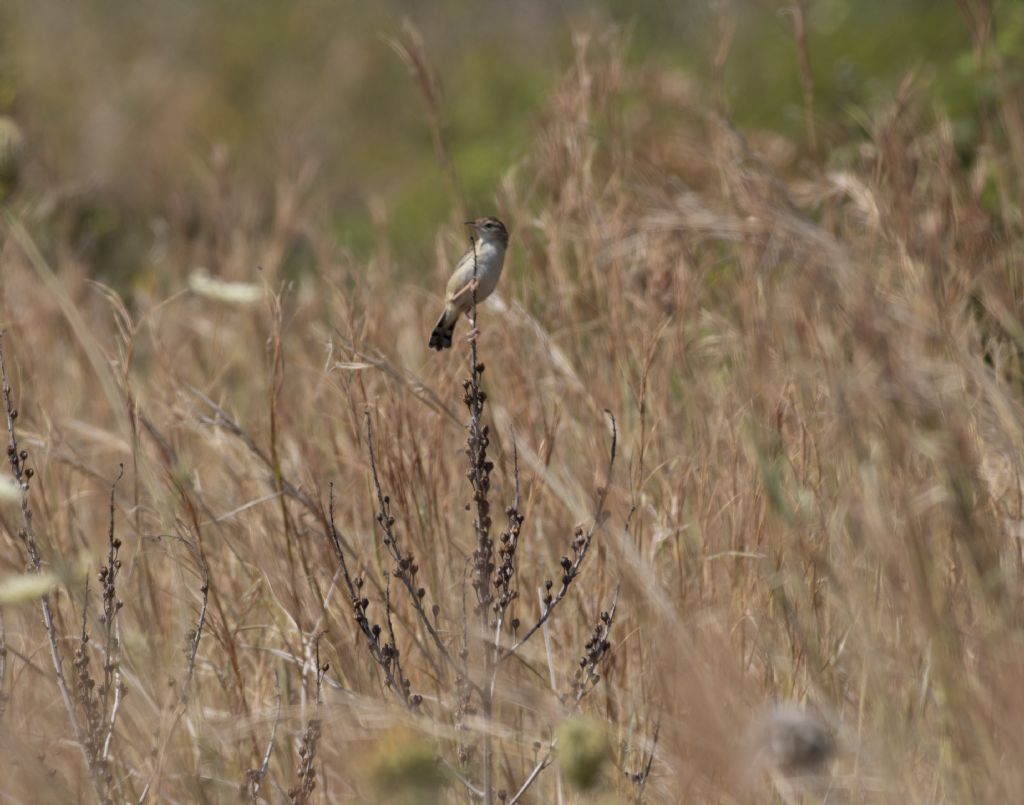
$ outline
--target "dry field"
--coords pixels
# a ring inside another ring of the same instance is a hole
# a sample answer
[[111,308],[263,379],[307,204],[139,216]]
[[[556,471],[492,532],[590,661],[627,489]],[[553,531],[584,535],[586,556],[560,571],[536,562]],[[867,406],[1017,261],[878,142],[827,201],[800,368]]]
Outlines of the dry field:
[[[575,61],[554,90],[527,160],[509,168],[489,210],[457,210],[436,240],[437,259],[410,276],[382,241],[371,260],[355,260],[324,233],[308,173],[281,182],[271,208],[236,192],[223,166],[210,165],[209,193],[187,211],[170,209],[150,252],[152,275],[126,298],[91,280],[41,206],[14,198],[0,222],[0,324],[17,451],[9,458],[24,487],[0,486],[0,721],[1,791],[6,802],[431,802],[1000,803],[1024,801],[1024,554],[1024,365],[1021,204],[1024,128],[1014,85],[994,94],[981,147],[964,155],[922,81],[910,77],[843,161],[801,159],[799,146],[769,135],[745,136],[707,109],[714,92],[625,65],[617,40],[579,39]],[[513,232],[500,294],[479,307],[479,376],[464,338],[443,355],[425,349],[447,270],[464,246],[462,214],[498,214]],[[281,269],[298,236],[316,261],[316,275],[292,278]],[[624,87],[645,101],[619,103]],[[231,285],[193,273],[201,265]]]

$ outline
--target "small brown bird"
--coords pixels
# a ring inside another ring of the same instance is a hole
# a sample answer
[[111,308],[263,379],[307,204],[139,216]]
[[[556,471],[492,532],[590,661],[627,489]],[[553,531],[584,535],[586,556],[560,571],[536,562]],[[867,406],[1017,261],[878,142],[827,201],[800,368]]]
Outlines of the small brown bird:
[[439,351],[451,347],[454,329],[461,314],[470,312],[473,304],[474,270],[476,277],[475,291],[477,303],[484,301],[494,290],[500,278],[509,239],[508,230],[500,220],[492,217],[485,217],[465,223],[474,230],[473,246],[458,262],[446,288],[446,305],[430,336],[429,347]]

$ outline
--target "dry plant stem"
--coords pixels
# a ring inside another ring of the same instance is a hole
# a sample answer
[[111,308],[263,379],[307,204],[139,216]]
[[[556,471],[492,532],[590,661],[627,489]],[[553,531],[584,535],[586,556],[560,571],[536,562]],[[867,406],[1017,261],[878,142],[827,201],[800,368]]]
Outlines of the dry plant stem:
[[[8,379],[3,344],[4,332],[0,331],[0,385],[3,395],[8,437],[8,447],[7,452],[13,476],[20,489],[20,508],[22,516],[22,529],[20,535],[28,553],[32,572],[39,574],[43,566],[35,537],[29,500],[29,482],[33,473],[24,463],[28,453],[19,451],[15,425],[18,414],[12,403],[12,389]],[[62,666],[59,644],[48,594],[43,594],[41,601],[42,613],[59,691],[73,731],[76,742],[86,762],[94,792],[98,800],[103,801],[102,787],[93,767],[89,762],[84,741],[84,737]]]
[[646,759],[640,770],[629,775],[635,787],[634,796],[634,801],[638,803],[642,802],[643,794],[650,776],[657,747],[660,730],[660,719],[655,722],[655,726],[650,749]]
[[[269,473],[268,484],[275,492],[286,495],[301,504],[306,510],[320,521],[339,561],[339,565],[345,576],[350,595],[353,595],[355,579],[349,575],[344,559],[345,551],[353,553],[351,547],[338,531],[336,525],[323,511],[322,503],[318,503],[283,477],[279,477],[273,460],[259,446],[250,434],[232,417],[221,407],[197,388],[189,386],[189,390],[212,410],[213,416],[199,415],[199,421],[210,426],[220,428],[238,438],[257,459],[265,466]],[[371,576],[370,583],[381,593],[379,582]],[[331,509],[333,512],[333,483],[331,489]],[[360,587],[365,579],[359,576],[358,580]],[[353,597],[354,602],[362,599],[358,597]],[[364,631],[371,640],[373,635]]]
[[[455,672],[457,693],[456,722],[460,721],[463,715],[474,711],[471,701],[473,691],[479,696],[481,714],[485,722],[491,718],[498,642],[484,645],[485,670],[482,685],[470,679],[466,662],[468,655],[468,620],[463,596],[463,640],[458,660],[453,656],[423,606],[427,591],[416,583],[418,567],[411,552],[403,554],[395,528],[390,499],[384,492],[380,480],[371,415],[368,409],[365,413],[369,454],[378,507],[376,519],[383,533],[384,545],[395,563],[394,573],[405,586],[417,615],[444,661]],[[474,523],[477,545],[472,558],[472,584],[476,596],[482,634],[486,635],[492,625],[489,619],[492,604],[491,577],[494,570],[493,545],[490,539],[489,492],[489,475],[494,465],[486,459],[487,429],[480,424],[485,396],[480,387],[480,376],[484,367],[478,362],[476,317],[477,307],[477,270],[475,244],[471,238],[474,257],[474,273],[469,289],[472,294],[470,349],[471,365],[470,379],[464,382],[465,401],[470,411],[469,435],[467,441],[470,468],[467,474],[473,488],[477,514]],[[455,775],[472,795],[488,803],[493,802],[493,764],[490,733],[485,731],[483,738],[482,767],[482,791],[460,772]],[[332,540],[355,603],[359,601],[348,572],[340,542],[332,532]],[[390,579],[389,573],[385,604],[390,645],[394,646],[394,635],[391,618]],[[375,635],[367,633],[367,624],[357,611],[357,621],[370,642],[373,654]],[[393,650],[393,661],[401,677],[397,648]],[[502,614],[513,596],[509,596],[498,611]],[[460,762],[465,763],[468,756],[460,747]],[[495,623],[499,637],[501,616]],[[516,481],[518,507],[518,467]],[[508,592],[508,579],[502,588]],[[333,490],[330,508],[333,512]],[[438,607],[432,609],[436,618]],[[333,514],[329,518],[333,526]]]
[[2,616],[0,614],[0,721],[6,713],[6,708],[8,700],[6,695],[3,692],[7,668],[6,660],[8,651],[6,643],[6,631]]
[[575,673],[573,684],[574,689],[572,711],[577,710],[582,700],[596,685],[600,679],[598,668],[610,650],[609,638],[618,605],[619,587],[617,586],[609,609],[601,613],[600,620],[591,638],[586,645],[586,653],[581,660],[578,668]]
[[419,376],[407,369],[398,367],[385,356],[377,352],[358,347],[340,331],[335,328],[335,336],[341,346],[359,360],[369,364],[386,376],[394,380],[398,385],[408,391],[420,402],[438,413],[445,414],[453,423],[461,425],[461,421],[455,411],[439,397],[437,393]]
[[[343,559],[343,551],[353,552],[351,547],[333,523],[329,523],[321,503],[316,501],[283,477],[278,481],[273,462],[245,429],[221,407],[196,387],[188,386],[189,390],[212,410],[214,416],[199,415],[200,422],[226,431],[241,441],[247,448],[269,471],[268,484],[275,492],[288,496],[300,504],[321,523],[327,536],[340,560]],[[379,584],[372,576],[370,580],[379,593],[381,590]]]
[[117,615],[123,603],[116,598],[116,580],[120,572],[121,560],[117,557],[122,542],[115,537],[114,529],[116,485],[124,475],[124,465],[121,463],[118,476],[111,486],[109,507],[108,558],[106,567],[100,571],[101,581],[104,585],[103,597],[104,625],[106,636],[104,651],[104,675],[102,712],[106,714],[112,687],[114,700],[109,710],[109,720],[102,750],[102,758],[108,761],[110,757],[110,747],[124,691],[120,666],[121,630]]
[[302,805],[309,801],[316,784],[315,775],[315,768],[316,754],[321,733],[321,724],[319,719],[313,719],[308,724],[303,735],[298,752],[300,760],[296,773],[297,783],[287,792],[291,805]]
[[97,762],[99,755],[99,734],[102,728],[102,715],[100,711],[101,694],[95,694],[95,682],[89,670],[89,645],[90,639],[88,634],[89,582],[87,577],[81,606],[82,618],[79,645],[74,653],[72,663],[72,694],[81,715],[82,732],[86,750],[86,756],[90,769],[97,767],[96,776],[105,792],[99,797],[102,804],[110,801],[105,789],[108,782],[104,774],[104,769]]
[[[454,719],[457,732],[463,728],[466,716],[473,712],[472,698],[473,688],[464,676],[456,680]],[[459,656],[463,658],[469,658],[469,635],[468,594],[468,573],[464,570],[461,580],[460,589],[461,638]],[[467,768],[474,748],[464,741],[457,741],[456,745],[459,762],[462,768]]]
[[279,491],[300,503],[311,513],[319,518],[323,516],[322,510],[314,500],[285,479],[280,479],[280,488],[278,488],[278,481],[274,461],[260,448],[249,434],[222,408],[197,388],[189,386],[189,390],[207,405],[214,413],[214,417],[200,416],[198,421],[213,427],[218,427],[229,432],[243,442],[246,446],[265,466],[270,473],[268,483],[275,492]]
[[[325,514],[321,503],[316,501],[283,477],[278,477],[274,462],[259,446],[250,434],[232,417],[221,407],[196,387],[188,386],[189,390],[212,410],[213,416],[199,415],[199,422],[222,429],[239,439],[254,456],[265,466],[269,473],[268,484],[274,492],[290,497],[301,505],[320,522],[341,564],[344,562],[344,552],[353,553],[352,548]],[[381,588],[376,579],[370,577],[371,584],[381,593]],[[333,484],[330,492],[333,500]],[[351,577],[347,577],[347,583],[351,581]]]
[[[119,383],[123,396],[124,406],[130,433],[132,475],[133,479],[132,505],[134,534],[143,534],[142,518],[143,510],[141,503],[142,484],[141,475],[140,431],[139,427],[142,413],[132,385],[133,362],[136,350],[136,340],[142,320],[147,317],[144,313],[138,323],[134,322],[131,315],[119,294],[113,289],[97,281],[89,281],[105,297],[114,313],[114,320],[120,335],[121,348],[118,360],[121,369]],[[161,611],[157,604],[155,586],[148,556],[143,552],[139,557],[143,571],[138,577],[141,598],[148,599],[151,617],[156,624],[161,624]],[[152,640],[152,634],[147,630],[147,640]]]
[[[493,631],[494,640],[484,646],[484,682],[480,695],[480,715],[488,723],[493,717],[498,667],[501,661],[512,654],[544,626],[554,609],[567,593],[589,550],[595,530],[603,520],[605,504],[614,466],[617,432],[614,417],[610,415],[612,426],[612,444],[605,484],[599,492],[593,524],[588,533],[578,529],[572,545],[573,558],[562,557],[562,584],[555,599],[547,592],[543,600],[543,611],[534,625],[510,648],[502,650],[500,640],[505,611],[517,594],[510,587],[515,567],[515,555],[523,519],[520,514],[518,454],[514,458],[515,500],[507,511],[508,529],[502,539],[501,568],[495,577],[494,543],[491,537],[490,495],[490,475],[494,464],[486,457],[490,434],[482,422],[486,393],[480,388],[484,365],[478,359],[478,332],[477,266],[475,243],[470,239],[474,257],[472,291],[470,349],[470,376],[464,383],[464,400],[470,415],[467,441],[468,471],[476,512],[474,523],[476,546],[472,559],[472,585],[476,595],[481,634],[488,635]],[[490,732],[485,732],[482,739],[482,775],[483,801],[488,805],[493,801],[493,741]],[[524,792],[546,765],[545,759],[533,771],[519,793]],[[544,588],[549,592],[552,585],[549,579]],[[496,588],[500,592],[496,601],[494,593]]]
[[513,805],[522,798],[537,779],[543,770],[552,762],[553,756],[557,741],[552,741],[545,754],[532,770],[517,792],[507,801],[507,805]]
[[[327,632],[321,628],[324,620],[328,615],[328,608],[342,572],[339,566],[334,572],[326,593],[321,598],[321,612],[313,628],[311,639],[303,638],[303,655],[302,659],[290,655],[286,655],[289,661],[294,663],[300,667],[303,683],[301,690],[302,694],[303,711],[305,707],[305,683],[311,664],[315,673],[315,704],[318,711],[323,702],[322,695],[323,685],[330,667],[329,663],[321,661],[320,648],[320,642]],[[333,680],[327,680],[329,685],[338,688],[341,686]],[[312,645],[312,657],[310,650],[310,641]]]
[[244,798],[247,787],[250,801],[254,804],[258,802],[259,793],[269,768],[270,761],[275,744],[277,730],[281,720],[282,708],[282,699],[280,689],[280,679],[275,675],[275,683],[277,694],[277,705],[275,718],[272,727],[272,732],[259,769],[249,771],[248,778],[242,792]]
[[186,657],[186,671],[180,699],[183,708],[189,700],[199,646],[202,636],[206,618],[208,606],[210,582],[210,575],[209,566],[201,551],[190,541],[180,536],[173,537],[186,546],[196,563],[202,577],[200,611],[195,625],[189,632],[187,636]]
[[818,156],[818,145],[816,127],[814,115],[814,84],[807,38],[807,34],[803,0],[795,0],[790,6],[788,10],[791,19],[799,66],[800,79],[803,93],[805,124],[809,147],[813,156]]
[[[501,657],[501,634],[504,627],[507,610],[511,604],[518,596],[518,591],[512,588],[517,551],[524,518],[520,512],[521,499],[520,490],[520,478],[517,447],[513,437],[513,464],[514,496],[512,505],[507,508],[507,529],[501,536],[502,547],[498,550],[501,560],[494,585],[499,589],[498,598],[494,605],[496,616],[494,625],[493,656],[489,686],[490,693],[493,698],[495,690],[499,661]],[[518,622],[513,620],[513,627],[518,626]]]
[[[316,677],[315,702],[318,708],[323,704],[322,692],[323,682],[330,667],[329,663],[321,663],[320,652],[320,642],[325,633],[324,631],[319,631],[315,637],[314,648],[316,668]],[[325,607],[327,602],[325,601]]]
[[[471,236],[470,244],[473,255],[473,265],[470,349],[470,379],[464,382],[465,400],[470,413],[469,435],[467,439],[468,475],[473,490],[476,515],[474,526],[477,544],[473,555],[472,582],[476,595],[482,636],[489,633],[492,598],[491,578],[494,570],[493,544],[490,537],[491,518],[489,512],[489,477],[493,464],[487,460],[488,433],[481,421],[486,394],[481,390],[481,377],[484,367],[478,360],[478,302],[477,293],[478,267],[475,242]],[[484,688],[480,691],[481,713],[485,723],[491,721],[493,709],[493,683],[496,672],[496,652],[485,646]],[[488,805],[493,802],[493,772],[492,739],[489,730],[485,730],[482,743],[482,772],[483,802]]]
[[[272,463],[249,436],[222,410],[200,392],[190,386],[186,387],[206,402],[216,412],[216,419],[198,415],[198,420],[205,424],[222,427],[238,437],[270,470],[269,484],[276,494],[280,492],[274,479]],[[215,519],[202,498],[198,496],[194,500],[195,490],[186,491],[183,486],[176,484],[186,507],[200,556],[203,552],[202,525],[198,516],[197,503],[211,518]],[[235,678],[240,704],[247,718],[251,714],[233,632],[228,630],[226,643],[230,668]],[[289,485],[285,485],[285,492],[291,495],[319,517],[320,513],[313,502]],[[168,458],[174,454],[167,441],[156,429],[147,424],[147,428],[161,446],[161,449]],[[213,606],[223,622],[228,622],[222,598],[215,594],[212,598]],[[258,758],[260,751],[259,743],[255,733],[251,732],[253,756]],[[209,592],[210,578],[208,574],[204,584]]]
[[[166,535],[185,545],[195,562],[202,578],[200,611],[195,624],[188,632],[186,646],[186,667],[175,713],[170,726],[160,741],[159,746],[155,751],[157,758],[156,769],[144,787],[138,801],[140,805],[146,801],[151,790],[159,787],[166,750],[177,727],[186,712],[190,698],[197,654],[204,629],[209,600],[210,575],[209,566],[201,551],[189,540],[179,535]],[[164,535],[158,535],[150,538],[159,541]]]
[[[269,432],[270,465],[273,475],[275,490],[279,495],[279,505],[285,538],[286,555],[292,582],[290,586],[294,619],[298,624],[302,613],[302,607],[298,598],[293,545],[298,546],[304,577],[310,578],[311,574],[302,545],[303,541],[295,539],[295,527],[287,505],[283,487],[283,474],[278,446],[279,422],[278,404],[284,381],[284,357],[282,341],[282,310],[279,295],[269,294],[270,313],[272,325],[271,344],[272,351],[270,384],[268,404],[269,412]],[[313,585],[314,592],[317,586]]]
[[[601,619],[591,639],[587,644],[587,653],[581,661],[574,684],[574,694],[570,713],[577,711],[582,700],[596,685],[599,679],[597,669],[606,656],[610,648],[608,639],[618,604],[619,588],[616,587],[611,607],[601,615]],[[558,741],[552,740],[545,754],[536,764],[520,788],[508,801],[508,805],[517,802],[524,795],[540,774],[551,762]],[[552,669],[552,684],[555,683]]]
[[121,670],[120,612],[124,603],[119,599],[117,585],[122,563],[118,555],[122,544],[115,534],[115,499],[117,486],[124,474],[124,464],[110,487],[108,529],[107,533],[108,553],[106,564],[101,566],[98,575],[101,586],[102,613],[100,619],[105,637],[102,648],[103,666],[103,677],[98,687],[89,669],[89,648],[90,640],[87,629],[88,605],[88,582],[86,587],[82,610],[82,628],[79,646],[72,663],[75,670],[73,693],[84,717],[83,728],[87,751],[86,756],[103,791],[102,802],[113,802],[124,799],[121,780],[115,777],[110,756],[110,749],[125,690]]
[[397,534],[394,528],[395,519],[391,512],[390,496],[384,494],[379,477],[373,428],[369,410],[365,410],[365,418],[371,471],[376,493],[378,505],[376,520],[384,535],[383,540],[385,547],[396,564],[394,574],[407,589],[413,608],[444,661],[460,676],[468,679],[467,670],[464,663],[452,656],[423,605],[426,595],[426,589],[416,584],[416,575],[418,568],[412,553],[402,554]]
[[438,756],[437,760],[455,779],[463,785],[472,796],[481,799],[483,798],[483,791],[476,786],[445,758]]
[[604,521],[604,508],[613,472],[617,446],[617,428],[615,419],[611,412],[606,411],[611,423],[612,435],[605,485],[599,490],[593,522],[590,529],[584,533],[581,527],[577,530],[572,546],[573,558],[563,557],[561,561],[563,573],[560,590],[552,599],[550,592],[551,584],[549,579],[545,585],[548,591],[541,613],[536,622],[511,646],[498,656],[498,662],[506,660],[527,642],[547,621],[556,607],[565,597],[573,580],[576,578],[590,548],[596,528]]
[[408,699],[413,698],[408,695],[409,685],[401,664],[401,656],[397,647],[397,643],[393,625],[391,593],[391,574],[385,571],[385,620],[388,632],[388,644],[391,660],[396,670],[396,677],[402,681]]
[[[402,674],[401,667],[398,663],[398,649],[394,642],[393,631],[389,629],[389,640],[381,643],[381,628],[379,624],[371,624],[365,613],[370,603],[363,595],[362,588],[365,580],[360,576],[352,576],[345,558],[345,553],[336,528],[334,514],[335,508],[334,487],[332,482],[329,487],[328,519],[329,535],[352,603],[354,619],[365,638],[372,657],[384,674],[385,684],[408,709],[415,710],[421,701],[419,695],[410,695],[410,683]],[[390,628],[390,608],[388,618]]]

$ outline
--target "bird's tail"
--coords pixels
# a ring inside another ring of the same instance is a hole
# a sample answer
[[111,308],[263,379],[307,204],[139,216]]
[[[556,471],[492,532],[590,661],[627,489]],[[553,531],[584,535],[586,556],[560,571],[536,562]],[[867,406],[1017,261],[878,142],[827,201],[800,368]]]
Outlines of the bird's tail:
[[453,333],[458,320],[458,311],[451,311],[447,306],[436,324],[429,339],[429,347],[438,351],[452,347]]

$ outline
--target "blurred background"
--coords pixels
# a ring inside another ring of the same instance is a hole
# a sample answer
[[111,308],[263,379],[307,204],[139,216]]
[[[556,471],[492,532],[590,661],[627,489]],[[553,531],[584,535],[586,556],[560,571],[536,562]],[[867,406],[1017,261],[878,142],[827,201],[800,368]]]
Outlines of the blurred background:
[[[467,209],[480,214],[493,212],[498,178],[524,156],[541,121],[549,114],[544,100],[573,57],[572,33],[622,30],[628,43],[625,57],[640,75],[618,97],[623,124],[659,143],[694,99],[693,86],[707,87],[715,78],[716,49],[728,38],[732,54],[720,72],[726,108],[739,127],[785,134],[789,158],[808,157],[798,65],[788,4],[771,0],[593,2],[381,2],[268,0],[259,3],[87,0],[73,4],[11,0],[0,7],[0,114],[12,117],[25,135],[25,193],[46,198],[94,276],[130,295],[134,281],[152,282],[154,243],[166,227],[199,228],[211,195],[229,187],[267,214],[282,203],[282,177],[287,177],[323,230],[360,260],[386,241],[411,271],[433,252],[433,232],[459,210],[436,157],[423,94],[395,49],[408,19],[422,32],[423,48],[438,84],[440,117]],[[862,127],[911,71],[930,85],[936,106],[952,119],[957,145],[967,152],[979,136],[976,123],[990,87],[979,81],[966,26],[955,2],[927,0],[816,0],[805,5],[819,135],[828,146],[828,160],[839,160],[863,138]],[[1024,9],[1005,2],[996,41],[1007,57],[1017,54],[1024,39]],[[290,244],[286,261],[295,272],[310,268],[309,246],[300,237]],[[652,89],[663,103],[651,105]],[[638,92],[646,102],[629,104]]]

